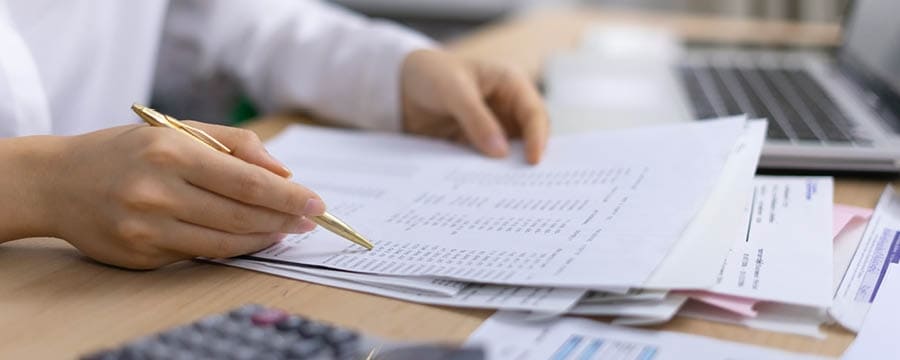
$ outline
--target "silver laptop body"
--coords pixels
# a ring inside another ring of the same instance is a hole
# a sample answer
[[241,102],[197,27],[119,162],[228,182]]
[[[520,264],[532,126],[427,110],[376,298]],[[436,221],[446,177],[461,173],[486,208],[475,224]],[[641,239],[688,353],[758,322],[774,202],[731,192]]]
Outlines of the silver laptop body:
[[680,80],[677,97],[688,110],[685,114],[695,120],[743,113],[769,119],[768,135],[760,163],[760,168],[838,171],[900,172],[900,51],[900,21],[895,20],[900,11],[900,3],[893,0],[857,0],[845,20],[843,43],[835,56],[809,52],[726,50],[691,50],[678,67],[675,77]]

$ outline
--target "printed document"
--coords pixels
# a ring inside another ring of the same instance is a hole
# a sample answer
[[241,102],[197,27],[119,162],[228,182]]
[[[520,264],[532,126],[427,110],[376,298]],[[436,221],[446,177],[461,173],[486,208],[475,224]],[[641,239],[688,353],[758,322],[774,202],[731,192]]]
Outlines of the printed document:
[[[375,274],[409,276],[429,276],[471,282],[516,285],[583,288],[638,287],[644,283],[705,202],[746,124],[742,116],[713,121],[552,137],[541,165],[529,166],[522,161],[519,147],[511,152],[520,156],[501,160],[484,158],[453,144],[389,134],[376,135],[305,127],[292,127],[268,144],[271,152],[296,172],[295,180],[319,192],[331,210],[375,243],[375,250],[367,252],[323,230],[288,237],[279,244],[256,254],[252,258]],[[299,143],[304,149],[315,148],[316,152],[298,151]]]
[[509,359],[524,360],[567,360],[571,359],[624,360],[678,360],[683,359],[702,360],[767,359],[776,360],[825,359],[811,355],[806,355],[725,341],[700,336],[671,332],[642,330],[620,327],[586,319],[572,318],[563,318],[540,322],[523,322],[520,314],[500,312],[485,321],[467,340],[467,345],[480,345],[486,349],[489,360]]
[[750,202],[751,206],[746,215],[746,236],[734,242],[731,251],[719,274],[719,283],[710,290],[716,293],[795,305],[825,308],[831,305],[833,258],[832,230],[833,180],[829,177],[797,177],[757,176],[755,180]]
[[833,319],[843,326],[852,331],[858,331],[861,326],[871,304],[875,299],[890,264],[900,262],[900,196],[888,185],[882,194],[850,262],[834,295],[834,302],[829,312]]
[[842,360],[883,359],[897,356],[896,342],[898,333],[900,333],[900,315],[897,311],[897,306],[900,302],[900,270],[896,264],[889,265],[876,297],[855,340],[844,354]]

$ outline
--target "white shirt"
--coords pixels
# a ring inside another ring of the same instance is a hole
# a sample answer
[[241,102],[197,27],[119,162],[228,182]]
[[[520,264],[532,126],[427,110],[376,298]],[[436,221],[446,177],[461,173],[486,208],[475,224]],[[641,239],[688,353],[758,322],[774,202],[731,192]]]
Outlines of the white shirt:
[[159,73],[157,79],[171,78],[168,94],[175,92],[171,84],[185,84],[184,79],[201,79],[223,73],[234,79],[255,104],[265,111],[302,108],[347,125],[382,130],[400,129],[399,71],[403,60],[410,51],[431,45],[426,38],[390,23],[372,21],[324,3],[300,0],[177,0],[170,3],[156,0],[134,1],[108,0],[0,0],[0,110],[0,137],[39,134],[75,134],[138,121],[129,108],[133,102],[148,103],[153,85],[158,50],[163,36],[190,59],[189,65],[177,68],[184,73]]

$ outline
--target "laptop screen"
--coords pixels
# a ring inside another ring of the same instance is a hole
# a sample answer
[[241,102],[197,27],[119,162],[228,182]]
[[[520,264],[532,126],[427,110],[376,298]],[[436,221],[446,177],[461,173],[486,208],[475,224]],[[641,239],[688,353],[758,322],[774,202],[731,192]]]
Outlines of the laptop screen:
[[846,68],[856,80],[860,81],[879,98],[879,105],[887,106],[894,115],[898,115],[896,106],[900,106],[900,45],[900,0],[856,0],[845,23],[844,40],[839,57],[842,67]]

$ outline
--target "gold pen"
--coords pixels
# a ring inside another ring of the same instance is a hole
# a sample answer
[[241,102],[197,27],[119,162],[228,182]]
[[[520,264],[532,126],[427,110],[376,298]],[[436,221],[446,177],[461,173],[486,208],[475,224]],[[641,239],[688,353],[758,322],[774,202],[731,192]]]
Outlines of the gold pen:
[[[202,130],[191,126],[180,121],[168,115],[163,114],[153,109],[137,104],[133,104],[132,109],[136,114],[151,126],[166,127],[176,130],[190,137],[196,141],[214,150],[228,154],[232,154],[232,150]],[[344,238],[369,250],[373,249],[374,245],[364,237],[338,218],[326,211],[323,215],[310,217],[312,221],[326,229]]]

